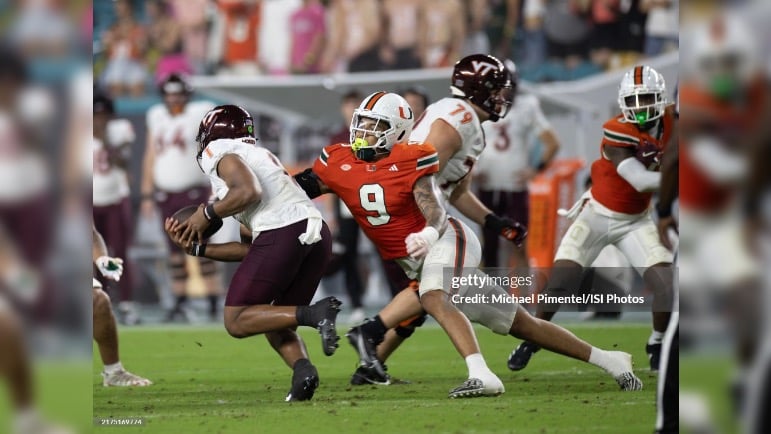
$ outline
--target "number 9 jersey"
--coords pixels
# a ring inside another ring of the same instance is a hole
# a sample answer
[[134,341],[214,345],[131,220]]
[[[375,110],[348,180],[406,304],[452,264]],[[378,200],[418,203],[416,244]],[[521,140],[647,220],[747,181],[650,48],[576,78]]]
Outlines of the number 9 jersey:
[[404,239],[411,233],[418,232],[425,227],[426,221],[413,196],[413,186],[419,178],[436,173],[439,167],[439,157],[432,145],[424,144],[413,144],[397,143],[388,156],[375,162],[367,162],[356,158],[349,145],[337,144],[326,147],[314,164],[313,171],[327,187],[339,196],[350,210],[358,224],[378,249],[382,258],[386,260],[408,257]]

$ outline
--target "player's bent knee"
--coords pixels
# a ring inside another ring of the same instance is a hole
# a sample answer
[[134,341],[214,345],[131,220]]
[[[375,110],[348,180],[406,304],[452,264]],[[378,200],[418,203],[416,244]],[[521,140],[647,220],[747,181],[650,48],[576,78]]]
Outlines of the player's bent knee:
[[474,285],[468,285],[460,287],[454,301],[459,309],[469,320],[483,325],[498,334],[505,335],[509,334],[519,306],[503,288],[493,285],[481,287]]
[[108,294],[103,290],[98,288],[94,288],[93,293],[93,309],[94,313],[100,312],[105,309],[110,309],[111,304],[111,300]]
[[400,338],[406,339],[410,337],[415,332],[416,328],[424,324],[426,318],[426,314],[423,314],[412,320],[408,320],[406,324],[403,323],[396,327],[395,332]]
[[225,320],[225,326],[226,330],[231,337],[238,339],[243,339],[252,335],[246,333],[242,327],[239,324],[237,320]]

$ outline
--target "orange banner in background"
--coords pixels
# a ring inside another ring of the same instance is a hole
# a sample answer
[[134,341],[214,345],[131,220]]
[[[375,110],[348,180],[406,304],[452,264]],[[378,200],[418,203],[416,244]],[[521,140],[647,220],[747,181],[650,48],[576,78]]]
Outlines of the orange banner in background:
[[559,159],[550,164],[548,169],[531,180],[528,186],[530,202],[530,220],[528,229],[527,246],[530,267],[546,268],[552,265],[557,246],[571,222],[557,215],[557,209],[562,208],[569,209],[577,199],[576,188],[576,175],[585,165],[585,161],[581,159]]

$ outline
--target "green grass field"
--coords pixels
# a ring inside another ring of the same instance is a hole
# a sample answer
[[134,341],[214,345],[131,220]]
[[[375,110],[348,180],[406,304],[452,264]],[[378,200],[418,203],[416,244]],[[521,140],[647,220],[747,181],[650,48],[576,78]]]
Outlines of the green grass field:
[[504,432],[529,433],[651,433],[655,416],[656,375],[649,373],[643,346],[649,332],[648,324],[600,323],[569,325],[570,330],[597,346],[633,353],[637,373],[646,385],[642,392],[622,392],[611,378],[596,367],[543,351],[537,354],[527,369],[514,374],[505,367],[507,355],[518,341],[477,328],[480,344],[489,366],[501,377],[507,389],[501,397],[449,400],[446,393],[465,379],[466,367],[441,329],[435,326],[421,328],[388,362],[390,374],[413,383],[387,386],[350,386],[348,382],[358,360],[344,337],[338,352],[332,357],[323,356],[316,332],[307,329],[303,334],[311,356],[320,373],[321,384],[312,401],[291,404],[283,401],[289,388],[291,373],[262,337],[239,340],[229,337],[222,328],[124,328],[120,331],[122,360],[127,369],[150,378],[156,383],[148,388],[102,388],[99,362],[95,353],[93,372],[93,417],[142,417],[146,425],[139,427],[99,427],[95,432],[198,433],[346,433],[350,432],[419,433],[481,433]]

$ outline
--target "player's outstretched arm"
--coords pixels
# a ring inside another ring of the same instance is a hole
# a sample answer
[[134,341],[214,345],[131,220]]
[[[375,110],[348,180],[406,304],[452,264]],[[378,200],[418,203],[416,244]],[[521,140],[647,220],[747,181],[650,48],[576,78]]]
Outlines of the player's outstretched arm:
[[427,255],[431,248],[441,236],[447,227],[447,217],[446,212],[436,196],[434,188],[434,175],[425,175],[418,179],[413,186],[413,193],[416,204],[421,211],[426,221],[426,225],[421,231],[409,234],[405,239],[406,250],[409,256],[415,259],[422,259]]
[[480,225],[486,230],[490,230],[512,242],[517,246],[521,246],[527,235],[527,229],[524,225],[505,216],[499,216],[495,214],[480,201],[474,193],[470,190],[471,172],[457,185],[450,198],[450,203],[464,215]]
[[640,161],[636,159],[634,150],[626,147],[612,146],[605,145],[603,148],[603,153],[615,166],[618,174],[623,178],[639,192],[650,192],[658,190],[661,182],[661,173],[647,170],[645,166]]
[[320,178],[313,170],[312,168],[308,168],[303,171],[298,173],[293,176],[298,185],[304,190],[310,199],[314,199],[320,195],[333,192]]
[[459,210],[462,214],[478,224],[484,225],[486,216],[493,212],[482,203],[470,188],[471,181],[473,172],[469,172],[457,186],[450,197],[449,202]]
[[440,203],[436,195],[434,188],[434,175],[426,175],[418,179],[413,186],[413,194],[417,205],[426,220],[426,226],[434,228],[440,236],[445,230],[447,226],[447,215],[445,210]]

